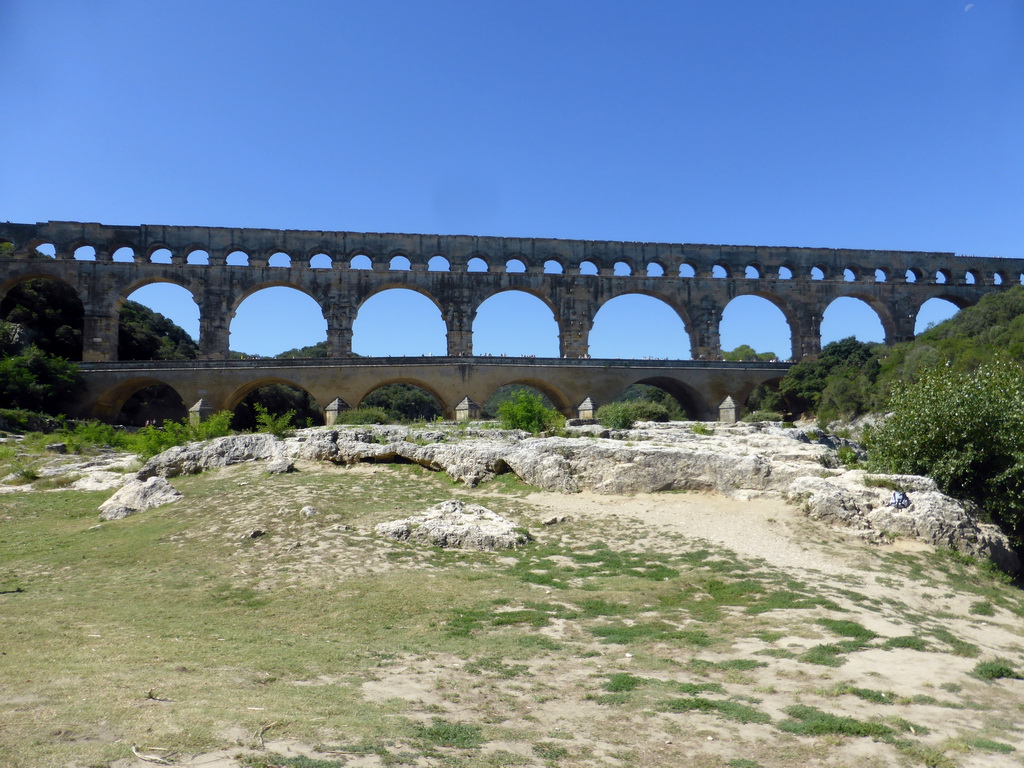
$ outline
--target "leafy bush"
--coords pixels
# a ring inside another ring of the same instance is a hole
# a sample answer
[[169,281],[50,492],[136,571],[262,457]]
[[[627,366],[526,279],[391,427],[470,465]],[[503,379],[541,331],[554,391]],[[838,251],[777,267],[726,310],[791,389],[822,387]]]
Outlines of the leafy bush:
[[1005,678],[1018,679],[1022,677],[1015,669],[1010,662],[1004,659],[997,659],[992,661],[986,661],[978,662],[972,671],[975,676],[983,680],[992,680]]
[[257,431],[263,433],[268,433],[282,439],[292,434],[292,421],[295,416],[295,410],[289,410],[281,414],[276,415],[269,412],[267,408],[257,402],[253,407],[256,415]]
[[388,424],[391,420],[390,416],[383,408],[377,407],[360,407],[355,409],[344,411],[338,414],[337,424],[359,425],[366,424]]
[[233,414],[229,411],[220,411],[196,425],[192,425],[188,418],[177,421],[167,420],[160,427],[150,426],[144,427],[129,437],[129,449],[143,457],[148,458],[176,445],[180,445],[193,441],[206,440],[231,434],[231,425]]
[[840,463],[845,467],[850,468],[854,468],[860,465],[860,458],[856,450],[849,446],[840,446],[837,450],[837,457]]
[[419,387],[402,383],[397,383],[381,387],[369,394],[362,402],[363,406],[380,408],[388,414],[388,420],[392,422],[405,421],[428,421],[442,416],[440,405],[429,393]]
[[535,434],[544,431],[553,431],[564,427],[564,417],[556,411],[546,407],[540,397],[530,392],[521,391],[515,393],[511,399],[501,404],[498,408],[498,416],[504,429],[521,429]]
[[747,422],[780,421],[784,420],[783,414],[776,411],[768,410],[760,410],[749,413],[743,417],[742,421]]
[[627,429],[631,427],[638,421],[648,421],[665,422],[670,419],[670,414],[668,409],[660,403],[647,400],[630,400],[610,403],[599,408],[596,417],[601,425],[613,429]]
[[102,422],[93,420],[89,421],[76,423],[72,428],[62,431],[61,438],[65,443],[68,450],[74,453],[85,453],[99,446],[104,446],[121,449],[130,449],[130,435],[123,430]]
[[60,428],[63,424],[65,419],[63,415],[55,417],[24,409],[8,409],[0,408],[0,429],[24,432],[51,432]]
[[892,416],[870,436],[869,454],[874,465],[889,472],[931,476],[945,493],[980,505],[1007,533],[1016,544],[1024,543],[1024,370],[1005,361],[985,364],[972,372],[957,372],[941,367],[926,371],[917,382],[897,387],[890,402]]

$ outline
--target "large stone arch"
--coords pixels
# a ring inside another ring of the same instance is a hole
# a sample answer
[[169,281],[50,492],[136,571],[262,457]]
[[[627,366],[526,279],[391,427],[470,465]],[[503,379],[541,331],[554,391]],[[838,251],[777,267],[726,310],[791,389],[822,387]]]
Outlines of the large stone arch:
[[680,379],[669,376],[647,376],[632,381],[622,391],[635,384],[644,384],[656,387],[669,393],[680,405],[691,420],[707,420],[717,417],[716,413],[701,394],[692,386]]
[[56,262],[38,260],[29,263],[33,266],[23,271],[18,271],[6,275],[0,282],[0,303],[6,298],[11,289],[25,282],[36,279],[48,279],[58,281],[70,288],[84,305],[87,299],[80,287],[68,279],[66,273],[57,267],[47,268]]
[[308,287],[303,284],[285,279],[265,279],[242,285],[235,284],[235,289],[231,293],[231,298],[228,308],[228,319],[234,317],[239,307],[246,299],[259,292],[268,288],[281,287],[296,290],[312,299],[319,307],[326,320],[328,316],[328,309],[323,298],[315,295]]
[[309,388],[293,379],[277,376],[269,375],[257,378],[233,389],[223,402],[223,409],[235,411],[245,398],[253,392],[268,386],[282,385],[294,388],[306,393],[317,402],[322,411],[325,405],[318,401]]
[[403,384],[412,386],[422,390],[432,397],[439,405],[446,419],[454,420],[454,407],[457,403],[452,403],[433,385],[420,378],[400,375],[375,380],[370,387],[361,387],[357,390],[358,398],[355,405],[361,405],[371,394],[384,387],[396,384]]
[[[803,331],[797,311],[789,302],[779,295],[763,289],[747,291],[738,291],[722,309],[722,315],[736,299],[747,296],[754,297],[765,300],[781,312],[790,332],[790,343],[789,356],[795,359],[799,358],[801,354],[800,347],[800,341]],[[778,350],[777,354],[784,358],[786,350]]]
[[698,346],[697,330],[694,322],[683,303],[676,301],[675,297],[665,292],[641,287],[635,287],[609,292],[591,305],[592,313],[589,318],[590,332],[592,334],[602,308],[614,300],[633,295],[643,296],[657,300],[664,304],[675,313],[683,324],[684,332],[689,341],[691,358]]
[[106,421],[112,421],[121,411],[125,404],[134,394],[148,387],[158,385],[165,386],[174,391],[182,400],[183,405],[187,409],[192,404],[188,402],[187,393],[183,395],[181,390],[169,383],[153,375],[142,375],[127,379],[101,392],[89,402],[86,409],[88,417],[94,418]]
[[408,290],[423,296],[430,300],[442,315],[444,315],[444,305],[430,290],[414,282],[406,282],[398,280],[389,280],[376,285],[364,292],[359,292],[355,299],[355,306],[356,314],[368,300],[382,293],[392,290]]
[[519,292],[527,294],[541,300],[552,313],[558,322],[558,308],[551,296],[540,287],[530,285],[524,282],[523,284],[502,284],[490,290],[481,290],[474,293],[471,304],[474,316],[483,303],[497,295],[512,292]]
[[[447,339],[450,329],[440,301],[427,290],[415,284],[389,281],[368,291],[355,308],[351,319],[352,351],[366,355],[385,355],[414,356],[430,354],[445,355],[447,350]],[[386,349],[373,351],[367,346],[374,342]],[[397,312],[397,316],[381,316],[381,310]],[[383,302],[372,306],[375,299]]]
[[[893,311],[895,309],[878,297],[864,291],[854,290],[838,292],[824,299],[821,314],[823,319],[826,312],[837,299],[846,298],[860,300],[870,308],[878,317],[883,329],[885,344],[893,344],[903,340],[908,334],[905,329],[906,323],[898,323]],[[912,324],[909,336],[912,335]],[[847,285],[856,285],[854,282]]]
[[933,299],[940,299],[951,303],[961,310],[978,303],[969,299],[950,291],[938,291],[928,295],[919,297],[919,301],[915,302],[914,308],[915,318],[920,311],[924,304]]
[[761,386],[772,388],[777,388],[784,377],[780,376],[767,379],[757,382],[746,382],[737,387],[737,389],[730,394],[734,401],[741,409],[745,409],[747,402],[754,390]]
[[[2,318],[17,322],[28,319],[16,311],[18,305],[23,304],[29,317],[33,317],[41,324],[42,336],[34,339],[39,347],[54,354],[76,361],[87,359],[88,337],[104,334],[100,324],[96,322],[96,313],[91,312],[94,306],[88,291],[82,291],[83,286],[72,283],[57,271],[45,268],[48,262],[39,261],[43,269],[33,268],[11,276],[0,284],[0,307],[3,311]],[[38,292],[31,284],[37,281],[53,284],[53,288]],[[53,296],[59,297],[60,312],[49,312]],[[20,298],[15,295],[23,285],[26,292]],[[66,294],[67,302],[61,294]]]
[[114,311],[119,311],[130,295],[140,289],[151,285],[162,284],[174,285],[187,291],[193,300],[202,309],[202,285],[200,284],[198,294],[195,289],[195,283],[189,276],[170,274],[155,274],[139,277],[125,284],[119,291],[113,304]]
[[[538,288],[527,284],[503,284],[495,289],[484,292],[482,291],[474,295],[469,305],[470,330],[474,333],[478,330],[476,324],[479,318],[480,308],[487,302],[495,297],[517,293],[521,293],[539,300],[550,313],[556,329],[556,351],[554,356],[558,356],[557,350],[562,347],[565,330],[563,317],[550,296]],[[473,350],[476,354],[476,347],[474,343]]]
[[576,415],[575,408],[569,397],[556,386],[538,377],[514,377],[507,379],[502,379],[498,385],[491,388],[486,394],[481,403],[487,400],[496,392],[503,387],[513,385],[522,385],[530,387],[544,394],[561,413],[569,418]]
[[[955,307],[957,311],[961,310],[969,306],[973,305],[973,302],[951,293],[940,293],[935,295],[926,297],[921,302],[916,302],[912,317],[914,328],[915,336],[926,328],[917,329],[922,320],[921,315],[925,308],[929,303],[934,301],[947,302]],[[944,318],[940,315],[935,322],[941,322]]]

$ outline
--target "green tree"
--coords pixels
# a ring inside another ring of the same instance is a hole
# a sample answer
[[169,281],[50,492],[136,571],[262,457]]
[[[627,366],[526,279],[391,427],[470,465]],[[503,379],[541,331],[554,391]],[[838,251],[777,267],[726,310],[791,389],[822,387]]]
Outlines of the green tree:
[[299,348],[295,348],[279,353],[274,357],[282,359],[309,358],[328,358],[326,340],[312,345]]
[[118,360],[171,360],[194,359],[198,356],[198,345],[184,330],[168,318],[139,303],[127,300],[121,309],[118,333]]
[[845,379],[842,383],[836,382],[826,403],[835,415],[853,416],[867,408],[871,399],[867,395],[877,376],[879,368],[873,345],[861,342],[852,336],[825,346],[816,360],[802,361],[791,368],[781,382],[779,388],[791,413],[817,412],[830,379]]
[[45,352],[34,346],[29,346],[22,353],[0,359],[0,407],[16,408],[53,414],[68,412],[67,404],[84,386],[77,367],[73,363]]
[[[650,402],[661,406],[667,414],[667,420],[686,420],[688,415],[677,399],[670,392],[655,386],[640,383],[629,386],[612,403]],[[636,420],[663,420],[651,418],[646,419],[637,416]]]
[[390,421],[430,421],[442,415],[441,407],[432,396],[419,387],[402,383],[397,383],[377,388],[361,402],[360,407],[381,408],[387,413]]
[[521,429],[535,434],[542,431],[551,431],[559,429],[564,426],[565,420],[561,414],[545,406],[540,396],[524,391],[520,391],[513,394],[512,398],[500,404],[498,408],[498,415],[504,429]]
[[870,436],[869,455],[874,465],[886,471],[931,476],[948,495],[976,503],[1019,544],[1024,543],[1024,372],[1018,365],[999,361],[985,364],[973,371],[954,371],[944,365],[925,371],[917,381],[897,387],[890,401],[892,416]]
[[74,289],[70,286],[58,280],[39,278],[22,282],[11,289],[0,304],[0,318],[21,325],[29,331],[33,343],[44,353],[70,360],[82,360],[82,329],[84,321],[84,309]]
[[765,362],[773,360],[778,357],[772,352],[758,353],[755,349],[745,344],[743,344],[730,351],[723,351],[723,357],[726,361],[739,362]]
[[273,416],[278,416],[292,412],[290,420],[293,426],[304,426],[308,423],[323,425],[323,417],[315,400],[305,391],[296,387],[280,384],[275,384],[259,388],[245,397],[235,410],[233,424],[234,428],[241,431],[255,430],[259,428],[259,408]]

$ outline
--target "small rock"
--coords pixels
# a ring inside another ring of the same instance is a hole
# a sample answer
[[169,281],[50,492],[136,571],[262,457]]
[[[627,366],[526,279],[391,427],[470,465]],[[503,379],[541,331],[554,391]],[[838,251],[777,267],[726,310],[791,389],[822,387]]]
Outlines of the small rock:
[[61,442],[59,443],[55,443],[49,444],[45,446],[45,451],[58,454],[67,454],[67,448],[66,443]]
[[154,476],[144,480],[131,480],[99,507],[103,521],[119,519],[178,500],[182,495],[163,477]]
[[319,510],[315,507],[308,505],[301,508],[300,515],[307,517],[311,517],[320,514]]
[[530,535],[513,522],[479,505],[467,504],[458,500],[449,500],[438,504],[428,510],[424,514],[377,525],[375,529],[378,534],[402,541],[413,539],[444,548],[470,548],[488,551],[499,549],[515,549],[530,542]]
[[269,461],[266,468],[266,472],[271,475],[295,472],[295,466],[293,460],[283,457],[279,457]]

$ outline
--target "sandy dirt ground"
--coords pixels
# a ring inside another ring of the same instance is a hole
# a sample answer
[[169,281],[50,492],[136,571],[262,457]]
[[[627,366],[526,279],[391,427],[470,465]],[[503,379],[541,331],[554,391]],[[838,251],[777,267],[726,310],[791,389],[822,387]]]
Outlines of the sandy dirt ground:
[[[819,740],[779,747],[765,727],[755,723],[728,722],[709,715],[693,715],[691,729],[681,733],[677,723],[662,715],[625,719],[578,694],[586,679],[635,669],[631,653],[595,643],[593,656],[555,667],[543,660],[530,663],[538,684],[483,687],[470,696],[448,696],[444,680],[462,675],[465,661],[456,657],[399,658],[361,686],[367,702],[403,701],[425,722],[437,711],[451,717],[489,715],[509,727],[541,733],[568,732],[585,741],[590,759],[565,764],[616,766],[616,754],[636,735],[639,764],[673,765],[673,754],[693,765],[761,765],[793,765],[874,766],[926,764],[895,753],[892,748],[867,738]],[[927,589],[895,572],[877,580],[866,564],[881,548],[804,517],[795,507],[775,499],[738,500],[705,493],[642,494],[629,497],[533,492],[520,501],[535,521],[555,516],[600,523],[600,530],[629,532],[629,547],[665,546],[666,536],[712,543],[753,561],[760,561],[799,578],[853,589],[868,599],[886,602],[898,594],[909,610],[945,614],[948,630],[981,647],[987,655],[1019,654],[1022,622],[1002,611],[988,621],[966,615],[970,596]],[[963,679],[976,659],[896,649],[854,653],[842,667],[821,671],[818,687],[844,685],[899,691],[903,697],[941,698],[937,685],[947,679]],[[359,768],[382,766],[378,755],[316,753],[313,745],[278,739],[270,728],[266,733],[228,732],[223,735],[230,747],[199,755],[166,757],[140,746],[141,757],[118,762],[115,768],[146,768],[156,764],[237,768],[240,754],[303,755]],[[836,709],[835,700],[817,694],[808,681],[808,666],[791,657],[823,640],[797,632],[773,642],[772,647],[789,649],[791,658],[776,657],[769,666],[743,672],[741,681],[756,694],[759,708],[780,721],[794,701]],[[966,727],[986,728],[985,712],[924,705],[904,708],[907,719],[929,729],[934,743],[961,738]],[[331,578],[387,566],[364,549],[357,560],[333,557],[329,538],[320,550],[308,547],[302,568],[287,573],[287,579]],[[1014,680],[976,687],[974,699],[1013,718],[1020,714],[1024,683]],[[893,637],[908,633],[898,612],[868,609],[847,601],[850,616],[881,636]],[[968,768],[1023,764],[1018,756],[965,750],[951,765]],[[482,754],[502,749],[528,765],[552,765],[530,751],[528,742],[488,743]],[[230,519],[220,519],[211,530],[234,535],[260,523],[259,509]],[[766,650],[767,644],[746,638],[733,645],[726,654],[708,652],[707,659],[744,658]],[[866,719],[879,711],[875,704],[844,696],[842,714]],[[903,540],[888,547],[892,551],[928,552],[928,545]],[[238,566],[250,575],[274,560],[264,556],[263,562],[245,561]],[[566,628],[556,619],[542,631],[556,640]],[[739,743],[752,762],[728,763]],[[346,470],[371,476],[387,469],[369,466]],[[671,669],[662,673],[646,671],[642,674],[674,679]],[[1017,730],[1014,746],[1024,752],[1024,738]],[[415,765],[437,765],[422,758]]]

